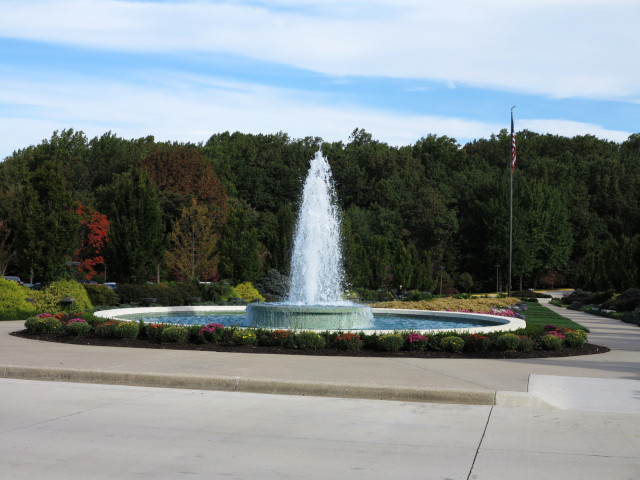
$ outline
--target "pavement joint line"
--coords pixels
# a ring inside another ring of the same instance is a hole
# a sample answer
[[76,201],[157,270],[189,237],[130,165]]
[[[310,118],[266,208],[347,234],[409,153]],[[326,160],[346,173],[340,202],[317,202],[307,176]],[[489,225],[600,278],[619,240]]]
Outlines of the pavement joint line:
[[58,368],[46,368],[5,365],[0,367],[0,378],[77,383],[85,383],[202,390],[211,390],[235,392],[361,399],[384,400],[408,402],[478,405],[496,405],[496,390],[433,389],[416,387],[360,384],[349,384],[314,382],[306,382],[258,378],[228,377],[209,377],[186,375],[132,373],[92,370],[78,370]]

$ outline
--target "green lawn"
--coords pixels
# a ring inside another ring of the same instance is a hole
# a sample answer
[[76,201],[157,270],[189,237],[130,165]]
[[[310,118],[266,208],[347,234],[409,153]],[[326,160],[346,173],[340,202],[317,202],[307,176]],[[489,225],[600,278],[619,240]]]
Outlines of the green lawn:
[[560,328],[580,329],[588,331],[588,329],[577,323],[552,311],[536,302],[528,302],[527,305],[528,310],[524,312],[526,319],[527,325],[537,325],[542,326],[550,324]]

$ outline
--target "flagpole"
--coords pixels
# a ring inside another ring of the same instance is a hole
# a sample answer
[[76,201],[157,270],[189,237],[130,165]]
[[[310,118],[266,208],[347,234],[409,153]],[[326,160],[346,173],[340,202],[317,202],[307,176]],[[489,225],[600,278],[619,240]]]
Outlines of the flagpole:
[[511,107],[511,144],[510,167],[510,211],[509,234],[509,258],[508,281],[508,296],[511,297],[512,281],[512,256],[513,234],[513,176],[515,164],[515,135],[513,119],[513,110],[515,106]]

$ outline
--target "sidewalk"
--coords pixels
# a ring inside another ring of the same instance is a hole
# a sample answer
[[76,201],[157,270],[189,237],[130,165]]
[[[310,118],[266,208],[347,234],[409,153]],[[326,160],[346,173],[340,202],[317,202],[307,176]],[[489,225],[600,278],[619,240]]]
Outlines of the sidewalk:
[[[42,342],[10,336],[9,332],[23,329],[23,321],[0,322],[0,377],[9,378],[231,391],[449,403],[476,404],[540,405],[541,398],[534,395],[529,388],[531,376],[577,377],[640,382],[640,327],[580,312],[557,308],[544,302],[549,307],[591,329],[590,343],[611,347],[611,351],[603,354],[560,358],[513,360],[321,357],[317,356],[252,354],[85,346]],[[546,394],[544,404],[552,400]]]

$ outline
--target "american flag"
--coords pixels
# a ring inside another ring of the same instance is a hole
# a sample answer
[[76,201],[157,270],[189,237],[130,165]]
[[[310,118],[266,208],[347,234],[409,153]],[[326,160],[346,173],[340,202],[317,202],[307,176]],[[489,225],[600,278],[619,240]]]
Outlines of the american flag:
[[513,113],[511,110],[511,137],[512,141],[511,146],[511,171],[513,175],[516,163],[516,144],[514,126],[513,117]]

